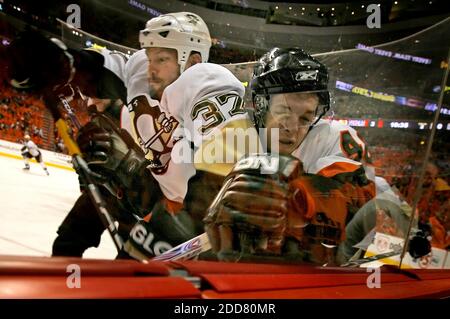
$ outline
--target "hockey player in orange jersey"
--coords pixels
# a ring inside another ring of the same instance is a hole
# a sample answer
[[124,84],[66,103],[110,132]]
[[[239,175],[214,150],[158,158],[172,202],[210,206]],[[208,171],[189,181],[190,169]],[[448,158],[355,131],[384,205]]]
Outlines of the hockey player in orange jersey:
[[[268,129],[268,140],[274,137],[272,129],[279,129],[279,155],[273,149],[270,154],[250,155],[237,163],[233,170],[226,178],[222,189],[211,206],[205,219],[206,227],[213,249],[224,260],[242,260],[243,256],[261,255],[275,257],[292,258],[319,263],[333,264],[335,252],[334,248],[345,236],[344,227],[360,207],[375,195],[372,170],[369,166],[370,158],[367,148],[354,129],[335,122],[320,119],[330,107],[330,98],[327,87],[328,73],[324,65],[299,48],[284,49],[276,48],[263,55],[255,69],[251,86],[253,95],[254,117],[256,127]],[[279,163],[277,169],[264,172],[260,168],[269,163]]]

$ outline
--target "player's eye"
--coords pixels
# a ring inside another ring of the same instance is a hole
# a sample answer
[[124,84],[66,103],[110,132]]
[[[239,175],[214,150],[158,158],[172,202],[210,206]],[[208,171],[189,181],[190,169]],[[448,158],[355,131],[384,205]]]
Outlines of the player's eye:
[[299,123],[301,126],[305,126],[310,124],[311,123],[311,119],[304,117],[300,117],[299,119]]

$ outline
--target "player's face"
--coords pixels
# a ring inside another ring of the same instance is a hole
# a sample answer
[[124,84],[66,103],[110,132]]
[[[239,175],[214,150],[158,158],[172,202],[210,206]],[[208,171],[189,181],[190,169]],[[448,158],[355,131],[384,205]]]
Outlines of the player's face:
[[280,154],[291,154],[300,144],[308,132],[310,126],[314,120],[319,100],[316,94],[308,93],[286,93],[271,95],[269,110],[266,117],[266,127],[269,131],[268,136],[268,146],[272,145],[272,138],[271,129],[279,129],[279,150]]
[[150,96],[154,99],[161,100],[164,89],[179,77],[180,73],[177,56],[177,51],[173,49],[157,48],[147,48],[146,52],[149,62],[148,69],[150,92]]

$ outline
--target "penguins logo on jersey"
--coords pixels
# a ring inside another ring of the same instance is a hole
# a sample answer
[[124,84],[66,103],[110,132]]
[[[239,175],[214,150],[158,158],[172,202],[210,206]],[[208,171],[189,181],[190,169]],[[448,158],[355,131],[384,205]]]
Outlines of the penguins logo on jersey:
[[144,151],[146,158],[151,162],[150,167],[155,174],[164,174],[167,170],[170,158],[170,154],[173,147],[174,141],[172,135],[179,123],[171,116],[166,115],[158,106],[151,106],[145,94],[134,98],[128,105],[129,110],[135,137],[137,142]]

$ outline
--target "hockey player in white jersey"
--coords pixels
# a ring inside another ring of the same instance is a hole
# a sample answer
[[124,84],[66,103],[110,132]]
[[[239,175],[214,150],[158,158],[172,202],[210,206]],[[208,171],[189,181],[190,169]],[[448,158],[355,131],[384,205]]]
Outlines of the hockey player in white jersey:
[[[232,165],[228,163],[193,163],[195,156],[202,158],[198,153],[212,134],[219,134],[228,127],[237,127],[254,129],[243,107],[244,86],[228,70],[215,64],[201,63],[207,61],[211,42],[207,26],[199,16],[191,13],[183,12],[160,16],[150,20],[140,35],[141,46],[146,51],[139,51],[131,57],[125,68],[125,79],[129,114],[122,112],[121,126],[131,131],[136,141],[145,153],[146,164],[160,188],[165,198],[152,210],[151,223],[166,224],[168,229],[174,228],[178,225],[190,222],[181,217],[187,212],[195,219],[194,231],[190,236],[200,233],[203,228],[202,219],[207,207],[220,187],[224,175],[228,173]],[[84,130],[79,138],[80,148],[89,154],[86,158],[88,164],[101,170],[116,174],[113,155],[106,162],[100,163],[95,155],[97,147],[111,142],[111,136],[103,128],[93,127]],[[143,222],[137,225],[131,232],[131,238],[136,240],[126,247],[151,255],[154,250],[148,247],[132,247],[142,239],[143,229],[149,225]],[[174,149],[183,144],[191,152],[186,161],[174,161]],[[148,65],[147,70],[143,73],[142,65]],[[142,77],[146,78],[146,85],[142,85]],[[164,214],[154,214],[161,209]],[[146,183],[140,174],[136,174],[141,177],[142,183]]]
[[[151,224],[170,215],[166,220],[172,220],[173,227],[180,223],[177,218],[187,212],[195,219],[194,234],[201,232],[203,228],[202,219],[208,206],[219,189],[224,176],[230,171],[233,163],[208,163],[201,160],[194,163],[195,158],[203,159],[201,151],[210,140],[211,135],[219,135],[228,128],[254,129],[243,107],[244,87],[234,75],[221,66],[207,63],[211,41],[208,28],[199,16],[185,11],[161,16],[150,20],[140,34],[141,47],[146,51],[144,56],[140,50],[129,59],[137,63],[127,63],[125,70],[128,93],[128,119],[126,113],[122,113],[121,126],[126,128],[128,123],[133,136],[144,152],[153,176],[164,195],[164,200],[159,202],[159,208],[168,213],[157,215],[152,209]],[[132,247],[142,239],[142,228],[148,225],[142,222],[133,229],[131,238],[136,240],[126,247],[139,250],[148,255],[151,250],[144,247]],[[90,135],[89,130],[85,130],[82,135],[89,136],[88,141],[108,142],[110,138],[103,131],[93,127]],[[136,80],[136,74],[146,75],[148,88],[145,92],[140,88],[132,92],[132,85]],[[190,153],[184,159],[176,158],[181,148]],[[148,65],[147,74],[143,74],[139,62]],[[87,147],[85,152],[93,154],[96,149]],[[241,154],[233,154],[234,158],[239,158]],[[80,146],[84,145],[93,144],[81,142]]]
[[28,134],[24,134],[24,145],[21,149],[21,153],[24,160],[25,164],[24,170],[28,170],[30,169],[29,160],[33,158],[37,159],[36,160],[41,166],[47,175],[49,175],[48,169],[47,168],[43,160],[41,152],[36,144],[32,141],[30,136]]
[[[137,142],[142,146],[147,163],[137,159],[136,149],[131,157],[125,147],[127,143],[114,132],[93,126],[83,128],[78,139],[79,145],[89,166],[105,173],[115,175],[123,184],[128,186],[140,179],[139,185],[133,191],[140,215],[145,215],[144,210],[150,211],[152,205],[142,205],[142,199],[152,196],[140,196],[141,189],[153,190],[153,196],[158,197],[160,188],[164,196],[163,209],[169,212],[179,211],[188,189],[188,182],[202,184],[203,175],[211,174],[217,182],[208,189],[212,195],[201,197],[199,201],[189,200],[184,202],[202,206],[201,217],[210,201],[219,188],[224,175],[231,169],[230,164],[213,166],[208,165],[210,170],[199,171],[190,160],[186,163],[177,163],[169,161],[174,143],[180,145],[182,141],[194,146],[194,150],[199,149],[205,137],[213,130],[221,131],[229,122],[233,126],[252,127],[242,107],[243,85],[226,69],[216,65],[195,65],[199,62],[207,62],[210,41],[208,29],[201,18],[192,13],[177,13],[162,16],[149,21],[146,29],[141,34],[143,49],[154,44],[157,52],[152,48],[148,48],[148,57],[140,51],[132,57],[144,57],[143,62],[149,64],[151,89],[143,92],[139,88],[132,93],[131,85],[126,85],[128,90],[128,107],[131,115],[129,125]],[[62,74],[63,81],[49,80],[48,83],[70,83],[79,87],[83,93],[91,97],[108,98],[124,97],[122,86],[116,79],[122,77],[114,72],[103,70],[106,65],[106,56],[100,57],[92,52],[71,52],[74,58],[69,60],[72,71]],[[98,234],[93,237],[85,236],[87,240],[71,252],[61,244],[60,252],[72,255],[78,255],[99,239]],[[87,223],[65,223],[68,227],[65,233],[70,234],[75,227],[93,234],[102,228],[99,223],[93,223],[88,227],[82,227]],[[164,87],[172,83],[174,88],[180,88],[191,95],[190,99],[170,94],[161,95]],[[125,82],[133,83],[134,72],[125,72]],[[165,76],[161,63],[168,63],[171,68]],[[142,68],[126,64],[126,66],[142,75]],[[142,178],[146,171],[141,168],[152,167],[152,175]],[[158,55],[167,48],[165,53],[170,55],[171,61]],[[155,102],[151,97],[161,99],[161,109],[155,106]],[[133,165],[134,171],[122,170],[134,162],[140,165]],[[79,211],[87,211],[87,203],[80,203]],[[193,86],[192,78],[205,86]],[[189,135],[182,129],[175,134],[175,128],[187,128]],[[127,119],[122,116],[122,126],[126,127]],[[21,79],[27,79],[25,71]],[[184,207],[190,212],[192,207]],[[201,231],[201,221],[197,228]],[[143,74],[147,80],[146,69]],[[104,80],[102,75],[106,75],[108,79]],[[128,199],[133,195],[125,194]],[[153,29],[157,34],[150,34]],[[152,216],[153,223],[157,216]],[[194,174],[196,178],[190,179]]]
[[[179,145],[186,143],[192,146],[194,155],[208,142],[211,135],[219,133],[229,127],[250,128],[251,124],[243,106],[244,87],[236,77],[224,67],[207,62],[211,43],[208,27],[198,15],[186,11],[159,16],[148,21],[145,29],[140,32],[140,44],[145,50],[148,60],[149,94],[151,98],[160,101],[160,109],[167,121],[161,121],[160,125],[151,122],[145,111],[135,108],[133,101],[128,105],[135,137],[145,152],[148,159],[159,156],[160,163],[155,163],[155,166],[160,166],[165,173],[156,176],[169,200],[182,203],[187,191],[187,182],[199,169],[223,176],[231,170],[231,165],[209,165],[198,160],[195,166],[189,163],[174,160],[177,154],[171,150],[174,140]],[[171,122],[172,134],[163,139],[155,139],[158,129],[167,122]],[[171,152],[172,162],[168,162],[169,157],[160,155],[158,149],[160,143],[160,148],[168,145],[167,151]]]

